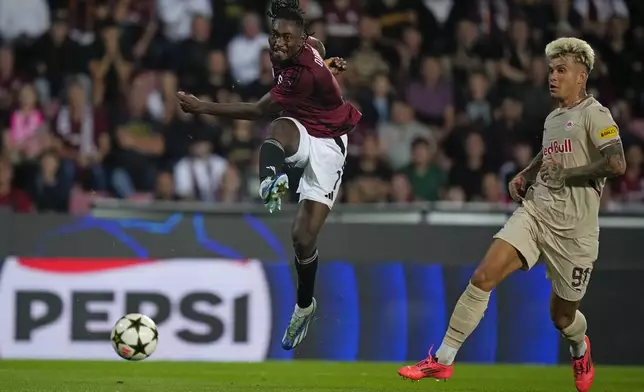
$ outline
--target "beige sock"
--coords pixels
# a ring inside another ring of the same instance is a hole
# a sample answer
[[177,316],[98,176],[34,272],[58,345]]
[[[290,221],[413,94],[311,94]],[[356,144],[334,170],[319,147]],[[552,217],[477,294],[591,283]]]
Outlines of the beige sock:
[[457,352],[465,341],[478,325],[484,314],[489,302],[490,292],[486,292],[476,287],[469,283],[464,292],[459,299],[452,314],[446,334],[441,345],[436,354],[439,363],[446,365],[451,365],[455,357]]
[[570,325],[561,331],[562,336],[569,341],[571,355],[576,358],[582,357],[586,351],[585,337],[587,328],[587,322],[585,316],[578,309],[576,312],[575,318]]

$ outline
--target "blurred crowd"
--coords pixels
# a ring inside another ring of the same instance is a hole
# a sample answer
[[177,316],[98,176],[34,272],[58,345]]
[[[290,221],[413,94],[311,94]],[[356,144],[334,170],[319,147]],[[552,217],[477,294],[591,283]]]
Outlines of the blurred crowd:
[[[267,46],[267,0],[0,0],[0,203],[21,211],[84,212],[93,197],[113,197],[144,200],[199,200],[217,203],[257,200],[257,153],[269,122],[230,121],[209,116],[194,117],[181,112],[173,96],[179,89],[216,102],[256,101],[274,84]],[[328,56],[342,56],[350,69],[338,77],[346,97],[363,111],[363,120],[350,135],[350,152],[345,169],[341,201],[347,203],[375,203],[449,200],[508,203],[506,182],[531,161],[540,147],[543,120],[553,106],[547,91],[548,64],[543,57],[544,46],[561,35],[585,38],[599,55],[588,88],[609,109],[622,129],[628,164],[627,174],[606,187],[605,203],[644,202],[644,1],[611,0],[300,0],[311,33],[325,43]]]

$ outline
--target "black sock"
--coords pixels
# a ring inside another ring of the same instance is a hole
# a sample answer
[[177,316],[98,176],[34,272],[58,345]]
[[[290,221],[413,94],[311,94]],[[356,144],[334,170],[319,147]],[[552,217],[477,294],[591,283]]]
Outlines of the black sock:
[[266,139],[260,147],[259,160],[259,176],[261,181],[268,177],[273,177],[280,173],[285,159],[285,152],[283,147],[280,142],[274,139]]
[[297,305],[301,308],[306,308],[310,306],[312,302],[316,275],[318,263],[318,251],[316,249],[313,255],[310,257],[301,261],[296,257],[295,260],[295,264],[298,276],[297,297]]

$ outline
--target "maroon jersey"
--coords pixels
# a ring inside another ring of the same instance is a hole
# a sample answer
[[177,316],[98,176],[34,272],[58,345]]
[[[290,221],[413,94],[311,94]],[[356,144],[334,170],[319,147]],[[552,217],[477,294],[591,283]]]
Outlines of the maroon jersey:
[[344,101],[340,87],[330,69],[327,68],[318,52],[309,45],[305,44],[298,55],[293,59],[281,64],[273,63],[275,86],[270,90],[271,98],[285,109],[281,115],[295,118],[303,124],[311,136],[322,138],[329,138],[343,135],[349,132],[356,126],[362,115],[355,107]]

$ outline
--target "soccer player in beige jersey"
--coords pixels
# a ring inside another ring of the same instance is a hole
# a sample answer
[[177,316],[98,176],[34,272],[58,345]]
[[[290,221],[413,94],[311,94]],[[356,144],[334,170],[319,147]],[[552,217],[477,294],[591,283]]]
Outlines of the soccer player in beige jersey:
[[623,174],[625,170],[624,154],[618,128],[608,110],[586,92],[586,81],[594,66],[595,56],[593,49],[584,41],[576,38],[560,38],[548,44],[545,50],[549,63],[549,92],[559,105],[545,120],[542,149],[529,166],[515,177],[509,184],[509,191],[514,200],[521,204],[504,226],[494,237],[493,242],[456,305],[443,341],[436,353],[415,365],[402,368],[397,371],[401,376],[415,380],[427,377],[447,380],[453,375],[453,360],[462,344],[478,325],[487,307],[491,291],[510,274],[520,269],[528,270],[536,263],[540,255],[544,256],[548,277],[552,281],[551,318],[555,326],[570,345],[575,383],[578,391],[588,391],[593,383],[594,371],[585,316],[577,309],[586,290],[598,251],[599,228],[598,215],[601,194],[606,178]]

